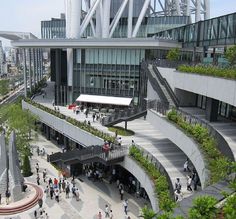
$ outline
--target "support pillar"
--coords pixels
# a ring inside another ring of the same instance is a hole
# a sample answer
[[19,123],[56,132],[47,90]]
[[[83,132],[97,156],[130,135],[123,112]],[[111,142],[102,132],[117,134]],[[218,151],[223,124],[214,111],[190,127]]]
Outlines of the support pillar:
[[31,61],[32,63],[31,56],[31,49],[28,49],[29,61],[29,89],[31,93],[32,89],[32,64]]
[[206,109],[206,119],[211,122],[216,121],[217,121],[218,114],[219,100],[216,100],[212,98],[208,98],[207,96]]
[[35,57],[35,49],[32,49],[32,56],[33,68],[33,72],[32,77],[33,85],[35,88],[36,83],[35,79],[36,80],[35,74],[36,72],[36,68],[35,64],[36,66]]
[[50,133],[50,127],[48,126],[46,126],[46,136],[47,140],[50,140],[50,136],[51,138]]
[[24,62],[23,60],[24,66],[24,96],[27,97],[27,72],[26,57],[26,52],[24,48],[23,51],[23,58]]
[[56,53],[55,56],[55,64],[56,80],[56,98],[55,103],[56,105],[60,105],[61,102],[60,97],[60,91],[61,75],[61,49],[56,49],[55,52]]

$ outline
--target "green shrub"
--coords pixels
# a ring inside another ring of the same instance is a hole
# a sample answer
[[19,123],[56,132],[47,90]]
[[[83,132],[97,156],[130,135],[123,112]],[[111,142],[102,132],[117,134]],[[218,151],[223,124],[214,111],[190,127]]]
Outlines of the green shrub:
[[23,160],[23,164],[22,168],[23,176],[26,177],[31,176],[32,175],[30,163],[29,157],[26,155],[24,155]]
[[168,212],[172,210],[174,208],[175,204],[171,198],[171,195],[170,195],[168,182],[166,176],[165,176],[157,169],[153,163],[149,161],[149,159],[144,157],[143,155],[143,151],[136,147],[137,146],[131,146],[129,150],[129,155],[137,161],[140,165],[142,167],[146,170],[151,179],[153,179],[155,186],[155,191],[157,195],[159,201],[159,205],[160,209],[165,211]]
[[190,208],[189,215],[189,219],[215,219],[217,214],[217,209],[215,206],[217,202],[218,201],[214,198],[210,196],[199,196],[201,197],[197,197],[193,202],[193,207]]
[[196,65],[196,66],[195,66],[182,65],[178,66],[177,70],[181,72],[190,73],[194,73],[202,75],[212,76],[221,77],[229,79],[236,79],[236,69],[232,67],[233,68],[222,68],[215,66]]
[[115,126],[110,126],[112,127],[108,127],[108,130],[112,132],[116,132],[117,130],[117,134],[123,136],[131,136],[135,134],[132,130],[127,130],[129,129],[125,130],[123,127]]
[[203,153],[205,157],[208,164],[208,167],[210,171],[210,183],[214,183],[226,177],[229,172],[229,168],[230,164],[229,160],[221,154],[217,147],[217,143],[215,139],[211,137],[209,132],[208,129],[199,124],[194,124],[196,125],[191,124],[186,121],[179,115],[178,114],[176,110],[172,110],[167,114],[167,118],[171,121],[177,124],[182,130],[195,139],[198,144],[199,144],[199,148]]
[[72,118],[68,117],[67,117],[59,112],[49,108],[40,104],[35,102],[28,98],[26,98],[25,101],[30,104],[36,107],[61,119],[65,120],[73,125],[78,127],[79,128],[92,134],[107,141],[114,143],[115,141],[115,137],[108,134],[104,133],[101,131],[89,125]]
[[223,208],[224,218],[227,219],[231,219],[236,218],[236,196],[235,194],[227,198],[227,200]]

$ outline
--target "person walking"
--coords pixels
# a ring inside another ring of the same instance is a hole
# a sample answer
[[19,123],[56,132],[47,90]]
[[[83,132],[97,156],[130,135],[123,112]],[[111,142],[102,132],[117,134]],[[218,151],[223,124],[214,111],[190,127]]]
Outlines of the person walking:
[[39,173],[39,164],[37,163],[35,164],[36,172],[37,173]]
[[37,218],[37,209],[36,211],[35,209],[34,214],[35,219]]
[[62,182],[62,191],[65,192],[66,184],[64,179]]
[[47,172],[45,168],[43,171],[43,178],[44,184],[46,182],[46,178]]
[[59,204],[59,190],[57,188],[54,193],[55,193],[55,199]]
[[125,201],[123,203],[124,211],[127,216],[128,204],[128,200],[126,198]]
[[66,198],[69,198],[70,188],[68,184],[66,187]]
[[176,180],[175,186],[175,190],[177,190],[181,191],[182,186],[180,182],[180,179],[178,178],[176,178],[177,182]]
[[75,192],[76,200],[77,201],[79,201],[79,196],[80,196],[78,188],[77,188]]
[[107,204],[105,206],[105,218],[109,218],[109,208]]
[[42,198],[39,198],[38,201],[39,208],[42,208],[43,204],[43,202]]
[[38,172],[37,174],[37,179],[36,177],[37,183],[37,185],[40,185],[40,178]]
[[53,199],[54,191],[53,187],[50,187],[50,198]]
[[99,210],[98,217],[98,219],[102,219],[102,214]]
[[6,204],[8,205],[9,204],[10,194],[9,190],[7,189],[5,194],[6,200]]
[[189,159],[187,158],[184,164],[184,172],[186,172],[186,171],[190,172],[189,163]]
[[110,211],[110,215],[109,213],[110,217],[109,219],[113,219],[114,215],[113,217],[113,213],[111,209]]
[[191,188],[192,180],[191,176],[188,175],[187,178],[187,190],[192,192],[192,186]]

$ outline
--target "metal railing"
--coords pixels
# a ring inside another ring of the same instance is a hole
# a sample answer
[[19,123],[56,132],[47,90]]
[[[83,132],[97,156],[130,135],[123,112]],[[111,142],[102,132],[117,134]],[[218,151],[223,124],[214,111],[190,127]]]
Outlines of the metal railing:
[[102,118],[102,125],[104,125],[105,126],[115,122],[127,121],[132,119],[133,118],[138,117],[136,116],[141,115],[146,112],[146,108],[142,108],[137,107],[129,109],[128,109],[117,111],[119,112],[114,112],[112,115]]
[[155,156],[149,152],[144,148],[136,144],[134,146],[138,148],[141,152],[143,157],[144,157],[156,167],[156,169],[158,169],[160,173],[164,174],[166,176],[168,183],[170,187],[170,192],[172,197],[174,197],[174,185],[173,185],[169,175],[165,168],[163,166]]
[[147,106],[148,109],[150,109],[154,110],[159,113],[163,115],[166,115],[168,110],[170,109],[169,106],[169,104],[161,101],[159,100],[150,100],[152,101],[148,101]]
[[173,102],[174,102],[175,106],[178,107],[179,105],[179,101],[172,89],[166,79],[162,77],[162,76],[157,68],[156,63],[157,62],[153,62],[153,66],[152,64],[154,72],[162,85],[164,86]]

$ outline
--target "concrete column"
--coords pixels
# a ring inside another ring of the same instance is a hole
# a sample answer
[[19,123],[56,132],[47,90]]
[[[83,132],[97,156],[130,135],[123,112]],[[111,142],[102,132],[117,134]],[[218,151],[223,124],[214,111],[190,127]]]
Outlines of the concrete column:
[[35,49],[35,53],[36,63],[36,82],[38,83],[40,81],[39,72],[39,67],[38,54],[38,49]]
[[50,127],[48,126],[46,126],[46,136],[47,140],[50,140]]
[[110,10],[111,0],[104,0],[103,3],[103,14],[104,12],[103,21],[102,36],[103,38],[107,38],[109,37],[109,33],[110,19]]
[[127,34],[128,38],[131,38],[132,36],[133,20],[132,22],[133,16],[133,0],[129,0],[129,4],[128,17],[128,27]]
[[[101,5],[99,5],[96,10],[96,36],[97,38],[101,38],[102,34],[102,26],[101,21],[102,23],[101,19],[100,6]],[[101,4],[100,2],[99,4]]]
[[32,49],[32,55],[33,69],[32,79],[34,87],[35,87],[36,81],[35,82],[36,78],[35,76],[36,70],[35,66],[36,68],[35,64],[36,66],[35,57],[35,49]]
[[28,49],[29,61],[29,89],[31,93],[32,89],[32,64],[31,61],[32,63],[31,54],[31,49]]
[[23,51],[23,56],[24,70],[24,96],[27,97],[27,72],[26,57],[26,52],[24,48]]
[[206,119],[211,122],[216,121],[217,121],[218,114],[219,100],[216,100],[212,98],[208,98],[207,96],[206,109]]
[[56,100],[55,104],[58,105],[61,103],[60,98],[60,91],[61,75],[61,49],[56,49],[55,59],[56,69],[55,67],[56,75],[56,82],[55,80],[56,84],[55,82],[56,86]]

